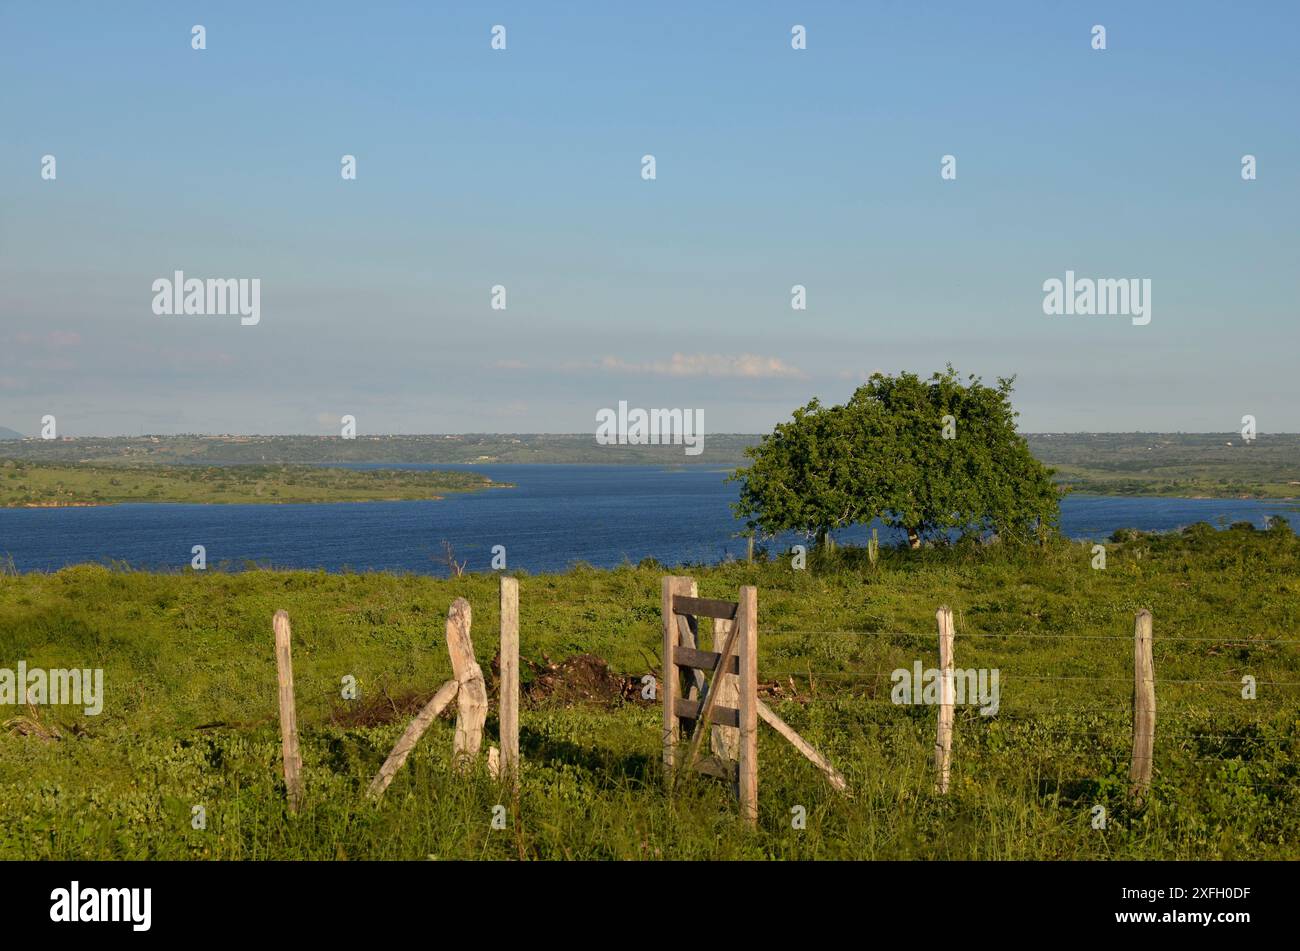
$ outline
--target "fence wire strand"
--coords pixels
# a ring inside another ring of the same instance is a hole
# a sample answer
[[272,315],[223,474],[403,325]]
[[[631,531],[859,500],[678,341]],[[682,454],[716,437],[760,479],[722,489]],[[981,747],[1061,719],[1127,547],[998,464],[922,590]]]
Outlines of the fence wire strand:
[[[1133,642],[1133,635],[1108,635],[1012,632],[1008,633],[958,633],[954,636],[956,640],[973,639],[1003,639],[1007,638],[1081,640],[1115,640]],[[839,635],[844,634],[870,636],[908,637],[927,639],[937,639],[937,632],[880,631],[847,629],[833,630],[762,630],[763,634],[774,636],[787,635]],[[1278,638],[1252,638],[1209,636],[1157,635],[1152,639],[1155,644],[1171,641],[1212,642],[1230,644],[1300,644],[1300,639]]]

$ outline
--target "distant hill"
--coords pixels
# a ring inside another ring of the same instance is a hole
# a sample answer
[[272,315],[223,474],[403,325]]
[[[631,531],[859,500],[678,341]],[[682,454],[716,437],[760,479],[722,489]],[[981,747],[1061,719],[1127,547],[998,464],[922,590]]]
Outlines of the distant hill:
[[7,440],[20,439],[24,438],[22,434],[13,430],[4,427],[0,427],[0,440]]

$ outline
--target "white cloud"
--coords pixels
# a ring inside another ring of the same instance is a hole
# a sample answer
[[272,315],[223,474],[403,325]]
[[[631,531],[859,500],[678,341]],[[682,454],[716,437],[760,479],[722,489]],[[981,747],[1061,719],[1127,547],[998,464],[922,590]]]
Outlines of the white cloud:
[[770,357],[751,354],[728,355],[718,354],[690,354],[674,353],[669,361],[632,362],[608,355],[600,361],[600,368],[614,372],[681,377],[696,377],[783,378],[805,378],[803,371],[788,364],[778,357]]

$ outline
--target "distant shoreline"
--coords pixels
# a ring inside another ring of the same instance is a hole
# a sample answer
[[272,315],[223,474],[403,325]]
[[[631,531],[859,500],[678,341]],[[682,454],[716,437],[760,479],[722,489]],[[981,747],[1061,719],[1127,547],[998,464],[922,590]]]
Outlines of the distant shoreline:
[[331,504],[345,502],[442,501],[448,494],[511,487],[479,473],[433,469],[334,468],[306,465],[177,466],[163,465],[52,464],[13,459],[0,461],[0,508],[27,509],[98,507],[122,504]]
[[[527,465],[663,466],[679,471],[741,469],[752,462],[745,453],[764,438],[756,434],[725,433],[705,435],[701,455],[686,456],[682,445],[597,445],[594,433],[578,434],[471,434],[359,436],[159,436],[0,440],[0,474],[7,460],[47,465],[151,468],[169,467],[182,476],[197,467],[221,468],[237,479],[251,467],[304,466],[319,471],[333,467],[438,466],[477,467]],[[1300,495],[1300,434],[1264,433],[1247,443],[1236,433],[1025,433],[1024,438],[1032,455],[1055,472],[1054,482],[1073,491],[1115,497],[1135,497],[1291,500]],[[0,475],[0,505],[38,501],[123,502],[104,490],[98,498],[65,494],[15,499],[4,490],[13,484]],[[312,493],[301,501],[361,500],[383,497],[409,498],[412,493],[375,490],[340,498],[337,493]],[[462,483],[453,486],[425,485],[421,491],[437,495],[470,489]],[[214,493],[194,489],[177,501],[207,501]],[[284,501],[288,499],[247,498],[251,502]]]
[[375,502],[404,502],[437,501],[445,500],[445,496],[437,495],[419,498],[399,498],[334,499],[319,501],[308,501],[292,499],[277,499],[250,501],[220,500],[174,500],[163,499],[141,500],[120,500],[104,502],[38,502],[18,504],[6,504],[0,508],[11,509],[103,508],[125,505],[147,505],[151,504],[172,505],[267,505],[312,505],[357,504]]

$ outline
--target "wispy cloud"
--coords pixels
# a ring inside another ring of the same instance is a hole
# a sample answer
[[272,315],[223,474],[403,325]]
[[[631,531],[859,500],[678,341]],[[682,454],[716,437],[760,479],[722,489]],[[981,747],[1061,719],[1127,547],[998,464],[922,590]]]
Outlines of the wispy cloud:
[[883,373],[887,372],[880,368],[875,368],[871,370],[866,370],[860,369],[843,370],[837,371],[835,376],[840,379],[851,380],[857,383],[866,383],[873,373]]
[[690,354],[674,353],[669,361],[633,362],[607,355],[600,362],[600,368],[612,372],[681,377],[734,377],[755,379],[762,378],[804,378],[807,374],[779,358],[749,354],[730,355],[718,354]]
[[82,342],[82,336],[77,331],[55,330],[42,335],[21,331],[8,335],[6,342],[15,347],[42,348],[55,350],[79,346]]

